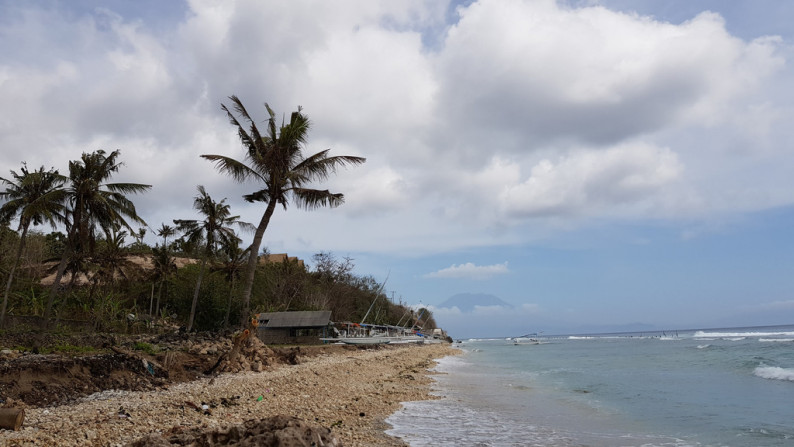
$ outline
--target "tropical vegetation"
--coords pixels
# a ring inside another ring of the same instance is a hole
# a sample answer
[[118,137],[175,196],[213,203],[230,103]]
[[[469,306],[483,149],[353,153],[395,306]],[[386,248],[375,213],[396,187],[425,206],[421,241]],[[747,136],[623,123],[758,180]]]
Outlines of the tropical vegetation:
[[[256,312],[302,310],[332,310],[332,320],[359,322],[369,312],[367,323],[394,324],[407,321],[412,309],[400,302],[392,302],[383,291],[383,284],[371,276],[355,275],[353,258],[338,259],[329,251],[313,256],[311,268],[302,261],[284,256],[278,262],[268,261],[268,251],[261,242],[277,205],[285,209],[291,204],[304,209],[340,206],[345,196],[315,187],[315,183],[326,179],[339,168],[363,163],[366,159],[354,156],[331,156],[328,149],[307,156],[303,154],[311,123],[300,108],[279,125],[274,111],[265,103],[267,129],[262,133],[237,97],[231,96],[232,108],[221,107],[236,129],[246,153],[242,162],[222,155],[201,155],[236,181],[253,181],[258,189],[242,197],[245,201],[264,204],[259,225],[242,223],[225,199],[218,202],[200,185],[193,204],[199,219],[173,219],[174,226],[149,227],[134,205],[131,196],[148,192],[150,185],[111,181],[121,168],[120,151],[85,153],[68,164],[68,176],[51,169],[29,170],[25,164],[7,178],[0,177],[4,190],[0,191],[0,278],[5,286],[0,316],[0,331],[12,319],[15,325],[85,326],[95,330],[148,331],[182,326],[185,330],[221,330],[247,320]],[[253,230],[253,243],[245,246],[236,230]],[[436,327],[431,313],[421,312],[420,326]],[[147,233],[156,243],[147,245]],[[53,230],[48,233],[40,231],[47,225]]]

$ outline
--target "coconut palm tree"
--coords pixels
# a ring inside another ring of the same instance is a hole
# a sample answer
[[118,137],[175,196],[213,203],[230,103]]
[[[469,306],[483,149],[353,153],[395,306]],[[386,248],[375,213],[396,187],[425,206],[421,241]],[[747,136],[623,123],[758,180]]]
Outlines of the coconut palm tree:
[[5,252],[3,245],[7,236],[14,231],[10,230],[11,218],[8,214],[0,213],[0,264],[4,263],[6,253]]
[[15,259],[8,276],[0,309],[0,327],[3,327],[10,290],[13,282],[14,276],[24,250],[28,230],[31,224],[40,225],[46,222],[54,228],[58,222],[63,221],[66,210],[64,203],[65,192],[62,187],[66,179],[55,170],[51,169],[46,171],[43,166],[35,171],[29,172],[24,162],[19,174],[11,170],[12,179],[0,178],[1,182],[6,185],[6,189],[0,193],[0,198],[7,200],[0,210],[3,219],[9,219],[18,215],[20,236]]
[[128,234],[127,230],[121,230],[117,227],[106,231],[104,239],[92,257],[95,268],[94,274],[91,278],[92,287],[89,293],[89,299],[93,297],[95,288],[100,285],[110,285],[114,283],[118,280],[130,280],[131,272],[134,268],[134,264],[128,259],[128,251],[125,245],[125,240]]
[[249,247],[244,250],[239,247],[240,239],[233,239],[222,245],[221,250],[223,257],[222,264],[214,269],[223,273],[226,281],[229,283],[229,293],[226,312],[224,320],[224,328],[228,328],[236,281],[240,278],[241,274],[245,267],[248,256]]
[[118,160],[121,151],[116,150],[108,154],[101,149],[92,153],[83,153],[80,160],[70,161],[66,192],[69,211],[66,221],[67,233],[67,243],[50,292],[45,313],[45,320],[49,319],[54,299],[58,292],[63,274],[71,257],[78,255],[84,256],[92,251],[96,235],[99,230],[109,230],[113,228],[125,228],[132,232],[131,222],[146,226],[145,221],[137,214],[134,204],[126,195],[145,192],[150,189],[151,185],[132,183],[107,183],[113,174],[117,173],[122,165]]
[[157,235],[163,238],[163,247],[166,248],[167,246],[167,239],[172,236],[176,234],[176,230],[174,227],[167,225],[163,223],[157,231]]
[[174,258],[170,256],[170,253],[166,245],[160,246],[158,245],[153,248],[153,263],[154,265],[153,280],[159,283],[156,303],[153,312],[150,304],[150,315],[154,316],[159,314],[163,287],[166,280],[177,271],[177,267]]
[[[152,251],[154,266],[155,268],[153,278],[155,281],[159,281],[157,301],[155,307],[153,315],[157,315],[159,311],[163,285],[165,281],[171,274],[177,270],[176,264],[170,254],[168,243],[168,238],[176,234],[176,228],[163,223],[157,231],[157,235],[163,238],[163,242],[162,247],[155,246]],[[150,307],[150,315],[152,314],[151,305]]]
[[203,186],[198,186],[199,195],[194,198],[194,208],[205,217],[203,221],[193,220],[173,220],[179,230],[185,234],[183,236],[190,245],[197,246],[203,241],[200,257],[201,261],[199,275],[196,284],[187,327],[187,331],[191,330],[194,322],[199,293],[207,261],[214,256],[220,244],[228,244],[230,240],[238,238],[231,226],[235,225],[245,230],[252,225],[239,221],[239,216],[231,216],[230,205],[225,203],[226,199],[216,202],[207,194]]
[[277,123],[276,115],[269,105],[264,104],[269,116],[265,135],[260,132],[254,121],[236,96],[230,96],[235,114],[222,104],[222,109],[235,127],[246,152],[244,162],[220,155],[201,155],[214,163],[219,171],[240,182],[252,180],[259,184],[261,189],[242,197],[249,202],[265,202],[265,211],[257,227],[251,247],[244,280],[242,319],[245,326],[249,318],[250,300],[260,245],[276,206],[280,205],[286,210],[291,199],[296,206],[310,210],[324,206],[337,207],[345,201],[342,194],[307,187],[313,182],[325,180],[341,166],[363,164],[366,158],[351,156],[329,156],[329,149],[304,158],[302,150],[307,140],[311,123],[300,107],[291,114],[289,122]]

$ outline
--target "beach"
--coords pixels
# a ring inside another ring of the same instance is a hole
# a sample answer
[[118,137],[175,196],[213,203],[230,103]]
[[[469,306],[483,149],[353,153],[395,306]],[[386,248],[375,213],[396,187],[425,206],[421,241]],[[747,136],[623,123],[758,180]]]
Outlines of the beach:
[[344,446],[406,446],[400,439],[387,436],[385,419],[400,408],[400,402],[430,399],[430,372],[435,360],[459,352],[447,344],[418,346],[388,346],[378,349],[333,351],[301,359],[298,365],[273,365],[261,372],[224,373],[214,377],[176,384],[156,391],[102,391],[66,405],[27,409],[22,429],[18,431],[0,430],[0,446],[125,446],[151,433],[164,433],[182,428],[200,428],[208,431],[254,419],[278,415],[292,416],[328,428]]

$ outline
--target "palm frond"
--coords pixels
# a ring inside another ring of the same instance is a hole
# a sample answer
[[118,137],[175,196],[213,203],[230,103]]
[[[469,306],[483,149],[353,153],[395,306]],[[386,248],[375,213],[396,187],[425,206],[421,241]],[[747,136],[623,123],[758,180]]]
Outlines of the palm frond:
[[326,179],[340,167],[356,165],[365,163],[366,158],[354,156],[339,156],[327,157],[329,150],[324,150],[307,158],[297,165],[293,170],[297,174],[307,181],[316,180],[322,180]]
[[227,156],[206,154],[208,155],[201,155],[202,158],[209,160],[214,163],[216,167],[220,172],[231,176],[236,181],[241,183],[252,177],[254,177],[260,180],[264,180],[260,174],[245,164]]
[[263,202],[267,203],[270,199],[269,189],[266,188],[243,196],[244,200],[250,203],[257,202]]
[[108,183],[103,186],[108,190],[112,192],[124,194],[133,194],[146,192],[152,188],[152,185],[141,184],[133,183]]
[[344,195],[340,193],[332,193],[328,190],[322,190],[303,188],[296,188],[292,190],[295,200],[295,204],[300,208],[311,210],[323,207],[336,207],[344,203]]

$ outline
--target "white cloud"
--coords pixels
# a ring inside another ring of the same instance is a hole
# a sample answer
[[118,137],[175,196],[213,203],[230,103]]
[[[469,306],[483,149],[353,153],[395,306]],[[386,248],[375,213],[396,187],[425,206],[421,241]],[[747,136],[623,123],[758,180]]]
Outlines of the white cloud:
[[[196,184],[205,184],[213,197],[226,197],[245,219],[258,222],[261,212],[239,200],[252,185],[234,185],[197,156],[214,152],[241,158],[243,153],[218,105],[230,94],[239,95],[257,121],[263,120],[265,100],[281,114],[303,105],[314,124],[307,150],[366,156],[367,165],[342,171],[324,187],[346,194],[346,205],[329,213],[277,215],[278,239],[286,246],[299,242],[318,250],[338,248],[415,254],[526,241],[559,223],[580,223],[589,218],[688,217],[693,213],[737,212],[791,203],[793,157],[789,146],[790,86],[781,39],[766,37],[747,42],[729,35],[720,16],[705,12],[678,26],[599,7],[569,8],[552,1],[481,0],[461,8],[458,23],[444,24],[447,2],[282,2],[190,0],[181,21],[158,27],[105,10],[70,12],[29,3],[4,4],[0,33],[16,37],[1,42],[0,83],[0,172],[18,168],[20,161],[62,169],[83,151],[122,149],[126,180],[152,183],[156,192],[135,199],[150,221],[168,221],[170,211],[189,209]],[[425,47],[426,35],[440,36],[438,46]],[[466,274],[466,266],[451,266],[445,274]]]
[[730,109],[724,106],[752,91],[770,74],[782,67],[783,60],[774,53],[780,42],[766,37],[748,44],[727,34],[722,17],[712,13],[703,13],[681,25],[658,22],[650,19],[611,11],[601,7],[563,8],[554,1],[483,0],[461,10],[461,20],[449,32],[444,52],[439,55],[439,68],[447,82],[442,83],[441,102],[451,121],[463,126],[462,138],[483,143],[498,137],[507,146],[513,136],[514,151],[533,149],[519,143],[529,138],[536,141],[573,139],[596,144],[609,144],[687,122],[687,125],[710,123],[731,117]]
[[683,168],[676,155],[667,148],[659,148],[643,143],[621,144],[606,150],[583,150],[573,152],[554,162],[545,158],[533,166],[526,181],[518,184],[507,185],[500,196],[502,207],[508,216],[520,217],[542,215],[605,214],[603,209],[614,210],[627,205],[641,203],[658,195],[672,183],[679,179]]
[[501,264],[498,264],[482,266],[478,266],[470,262],[458,265],[453,265],[435,272],[428,273],[423,277],[430,278],[440,278],[444,279],[455,278],[462,278],[478,280],[485,280],[497,275],[509,274],[508,263],[507,261]]

